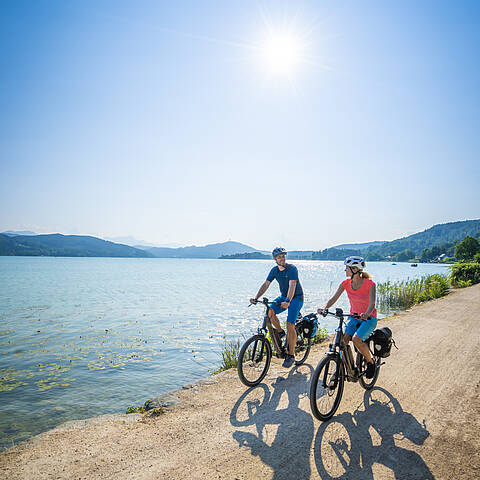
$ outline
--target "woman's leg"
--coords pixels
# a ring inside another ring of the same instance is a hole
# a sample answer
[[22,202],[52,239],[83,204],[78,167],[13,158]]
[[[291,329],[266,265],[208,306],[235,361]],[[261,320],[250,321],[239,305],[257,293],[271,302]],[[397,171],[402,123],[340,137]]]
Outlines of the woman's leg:
[[368,363],[373,363],[373,360],[368,347],[362,340],[359,336],[355,335],[353,337],[353,342],[358,351],[364,356]]

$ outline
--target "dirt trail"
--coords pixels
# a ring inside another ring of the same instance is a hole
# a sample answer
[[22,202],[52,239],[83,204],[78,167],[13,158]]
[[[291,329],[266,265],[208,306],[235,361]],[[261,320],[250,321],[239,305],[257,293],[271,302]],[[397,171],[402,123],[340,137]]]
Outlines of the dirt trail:
[[391,328],[398,346],[381,370],[377,387],[366,393],[358,384],[346,383],[343,399],[336,416],[327,424],[314,420],[310,412],[308,393],[311,372],[326,350],[325,343],[316,347],[304,366],[287,371],[275,360],[264,383],[256,388],[247,390],[232,371],[217,376],[214,383],[182,391],[179,395],[182,403],[156,418],[143,418],[139,415],[99,417],[88,422],[71,423],[41,435],[0,455],[0,472],[5,479],[202,479],[306,479],[311,478],[394,479],[480,479],[479,429],[480,425],[480,284],[470,288],[452,292],[448,297],[421,305],[381,322]]

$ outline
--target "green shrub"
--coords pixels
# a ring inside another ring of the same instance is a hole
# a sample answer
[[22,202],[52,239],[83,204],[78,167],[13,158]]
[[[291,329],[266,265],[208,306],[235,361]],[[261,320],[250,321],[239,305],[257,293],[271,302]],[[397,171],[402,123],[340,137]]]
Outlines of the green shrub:
[[129,406],[127,409],[126,414],[137,413],[145,413],[145,408],[142,406]]
[[318,327],[317,333],[315,337],[312,340],[312,344],[317,344],[322,342],[329,336],[328,332],[326,328]]
[[467,263],[456,263],[450,267],[451,271],[451,280],[452,284],[456,287],[461,287],[468,286],[466,282],[470,282],[470,285],[480,283],[480,263],[472,262]]

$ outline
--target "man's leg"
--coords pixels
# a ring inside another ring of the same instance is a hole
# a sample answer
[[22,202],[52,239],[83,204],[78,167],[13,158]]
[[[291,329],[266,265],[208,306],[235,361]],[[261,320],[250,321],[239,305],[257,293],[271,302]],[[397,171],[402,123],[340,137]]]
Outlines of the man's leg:
[[287,323],[288,345],[289,354],[294,356],[295,352],[295,348],[297,340],[297,333],[295,327],[296,322],[301,309],[303,305],[303,301],[298,298],[294,297],[291,301],[288,310]]
[[297,340],[297,333],[295,327],[295,325],[289,322],[287,322],[288,347],[289,354],[293,356],[294,356],[295,351],[295,347]]
[[279,333],[283,331],[283,329],[281,326],[277,316],[273,310],[274,309],[269,309],[268,314],[270,321],[277,331]]

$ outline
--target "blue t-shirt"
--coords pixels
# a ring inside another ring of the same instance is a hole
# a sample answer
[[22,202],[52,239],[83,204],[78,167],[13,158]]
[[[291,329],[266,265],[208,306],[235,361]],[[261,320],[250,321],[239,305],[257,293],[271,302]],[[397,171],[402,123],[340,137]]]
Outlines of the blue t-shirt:
[[269,273],[266,280],[271,282],[275,279],[278,281],[280,289],[281,295],[286,297],[288,292],[289,284],[290,280],[297,280],[294,298],[299,296],[303,301],[303,290],[298,277],[298,270],[294,265],[290,264],[286,264],[286,268],[281,272],[278,266],[273,267]]

